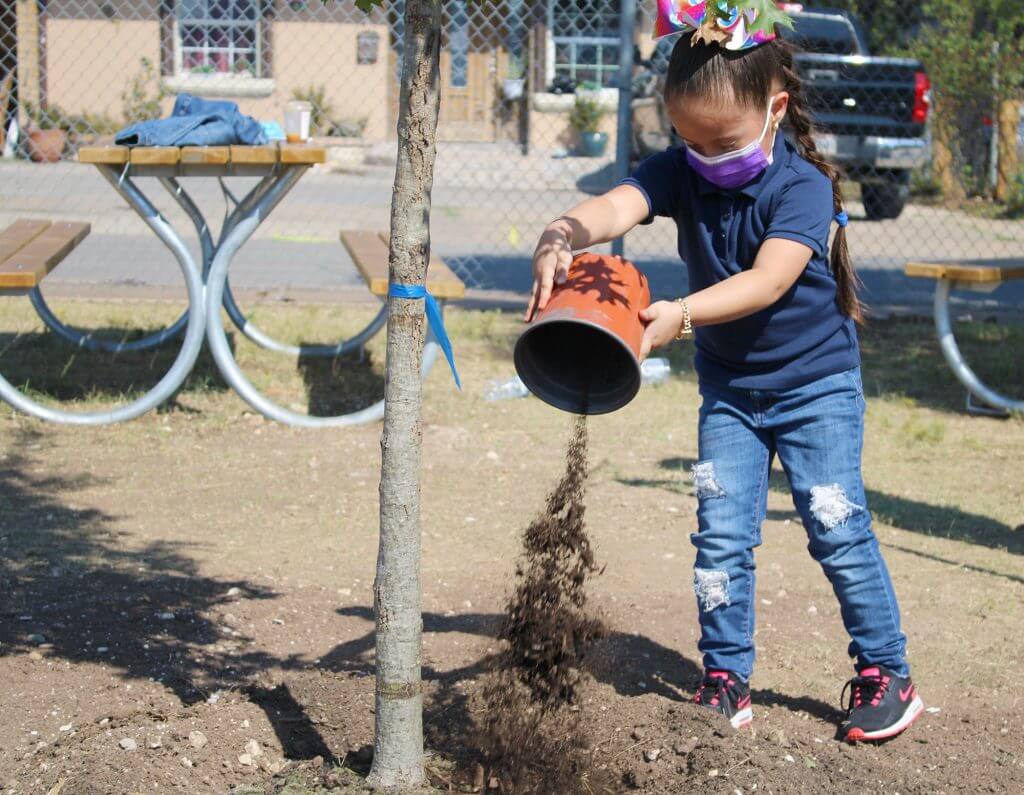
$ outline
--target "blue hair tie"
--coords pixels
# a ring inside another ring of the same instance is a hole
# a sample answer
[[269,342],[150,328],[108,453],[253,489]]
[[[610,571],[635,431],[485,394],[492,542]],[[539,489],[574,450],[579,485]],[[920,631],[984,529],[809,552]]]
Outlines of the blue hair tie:
[[440,308],[433,296],[429,293],[424,285],[404,285],[393,283],[389,285],[388,296],[407,299],[425,299],[425,307],[428,323],[450,366],[457,387],[461,392],[461,382],[456,369],[451,343],[445,328]]
[[834,215],[834,219],[842,229],[848,226],[849,219],[848,215],[844,210]]

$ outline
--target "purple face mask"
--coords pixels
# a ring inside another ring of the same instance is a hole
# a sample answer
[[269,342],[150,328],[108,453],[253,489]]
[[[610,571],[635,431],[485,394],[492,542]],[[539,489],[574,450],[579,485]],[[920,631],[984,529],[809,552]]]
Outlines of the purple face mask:
[[741,149],[712,157],[707,157],[698,153],[687,145],[686,152],[688,162],[693,169],[711,183],[724,189],[733,189],[748,183],[764,171],[772,161],[762,150],[761,143],[770,125],[772,96],[769,101],[765,124],[759,136],[753,142]]

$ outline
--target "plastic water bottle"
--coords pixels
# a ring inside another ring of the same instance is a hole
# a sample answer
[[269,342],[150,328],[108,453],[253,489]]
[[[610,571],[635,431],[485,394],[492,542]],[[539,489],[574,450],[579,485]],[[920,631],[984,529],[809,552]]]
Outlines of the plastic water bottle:
[[12,120],[7,130],[6,139],[2,154],[3,158],[11,158],[14,156],[19,137],[19,127],[16,115]]
[[669,360],[665,358],[648,358],[641,363],[641,370],[642,382],[646,384],[654,384],[661,383],[667,380],[671,373],[671,369]]
[[485,390],[484,397],[486,401],[496,401],[519,398],[525,397],[529,395],[529,391],[519,377],[516,376],[510,379],[492,381]]

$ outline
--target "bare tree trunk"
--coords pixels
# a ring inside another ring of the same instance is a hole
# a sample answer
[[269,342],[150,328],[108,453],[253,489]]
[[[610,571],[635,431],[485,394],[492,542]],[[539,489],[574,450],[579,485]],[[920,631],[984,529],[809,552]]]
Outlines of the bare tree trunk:
[[932,169],[941,189],[945,202],[950,205],[959,205],[966,199],[966,192],[961,180],[954,153],[948,142],[952,139],[953,120],[947,119],[942,104],[937,101],[933,111],[933,156]]
[[[425,334],[424,301],[389,297],[384,425],[382,437],[382,468],[380,488],[380,536],[374,595],[376,622],[376,708],[375,753],[368,783],[376,789],[417,787],[424,781],[421,676],[420,512],[421,386],[420,364]],[[392,284],[424,285],[430,248],[429,221],[439,99],[439,46],[441,31],[441,0],[406,0],[403,68],[398,127],[398,153],[392,203],[389,274]]]
[[[41,89],[42,85],[40,41],[40,14],[37,0],[17,0],[16,16],[17,66],[18,105],[23,109],[28,102],[38,107],[41,105]],[[18,123],[24,124],[23,117]]]
[[1015,99],[1004,99],[999,103],[998,124],[998,144],[996,198],[1001,201],[1006,201],[1014,187],[1019,168],[1017,146],[1017,134],[1020,121],[1020,102]]

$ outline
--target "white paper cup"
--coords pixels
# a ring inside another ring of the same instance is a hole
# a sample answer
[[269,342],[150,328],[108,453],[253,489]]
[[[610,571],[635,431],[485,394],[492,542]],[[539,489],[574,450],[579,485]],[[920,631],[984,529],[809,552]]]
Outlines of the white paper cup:
[[285,108],[285,135],[288,143],[302,143],[308,141],[310,137],[310,128],[312,109],[310,102],[300,101],[290,101]]

